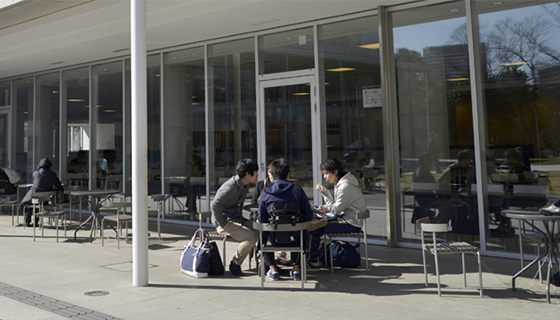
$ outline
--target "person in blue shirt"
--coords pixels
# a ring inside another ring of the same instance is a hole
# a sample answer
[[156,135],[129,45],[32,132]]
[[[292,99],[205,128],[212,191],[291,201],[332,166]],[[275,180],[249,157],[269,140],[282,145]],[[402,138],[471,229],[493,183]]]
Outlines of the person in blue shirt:
[[[268,170],[268,175],[271,182],[262,191],[259,204],[259,210],[258,221],[261,223],[269,223],[271,205],[282,202],[294,203],[299,206],[299,215],[301,223],[313,220],[313,212],[308,197],[300,186],[288,181],[290,174],[290,167],[288,162],[284,159],[277,159],[270,163]],[[274,253],[264,253],[264,261],[270,268],[266,276],[273,280],[279,280],[279,274],[274,257]],[[290,274],[293,280],[301,280],[301,274],[300,270],[301,262],[297,253],[292,252],[291,257],[293,264],[293,269]],[[264,234],[262,239],[268,239],[268,234],[265,238]],[[304,237],[307,238],[307,232],[304,232]],[[308,242],[305,238],[304,244]]]

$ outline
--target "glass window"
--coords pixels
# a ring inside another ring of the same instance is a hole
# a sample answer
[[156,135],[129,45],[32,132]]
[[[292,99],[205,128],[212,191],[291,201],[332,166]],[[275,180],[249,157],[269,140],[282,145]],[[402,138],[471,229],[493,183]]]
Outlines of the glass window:
[[467,44],[466,37],[466,22],[464,1],[421,7],[392,13],[395,68],[398,106],[402,207],[397,217],[399,224],[397,239],[406,242],[419,240],[414,223],[418,218],[429,217],[432,221],[450,223],[454,234],[479,235],[478,213],[472,197],[468,197],[475,174],[473,158],[474,150],[473,125]]
[[234,175],[237,163],[244,158],[250,158],[257,162],[256,141],[256,112],[254,39],[245,39],[212,45],[208,47],[209,101],[209,109],[211,126],[208,133],[213,146],[209,146],[211,167],[209,171],[211,184],[210,190],[215,191],[227,179]]
[[[557,124],[560,119],[560,95],[558,89],[560,82],[560,36],[559,29],[560,1],[536,5],[530,1],[522,2],[514,7],[495,3],[491,4],[484,1],[476,1],[480,27],[480,55],[483,72],[484,98],[483,106],[486,118],[483,130],[487,132],[486,147],[489,217],[485,226],[489,231],[487,250],[502,250],[518,252],[517,241],[511,237],[519,232],[517,224],[502,216],[500,211],[506,208],[515,209],[537,209],[545,205],[548,200],[558,198],[560,191],[560,133]],[[523,250],[527,253],[536,253],[535,245],[527,245]]]
[[0,106],[9,106],[11,102],[10,101],[10,81],[3,81],[5,82],[0,82]]
[[381,95],[380,61],[377,17],[368,17],[319,26],[320,90],[327,118],[322,119],[321,124],[323,135],[326,139],[326,150],[323,154],[324,158],[337,158],[343,163],[347,171],[356,176],[364,193],[369,209],[376,208],[372,213],[376,220],[376,224],[369,224],[368,234],[386,238],[386,204],[383,180],[384,170],[382,107],[381,101],[372,99],[372,97]]
[[[15,144],[14,148],[16,153],[16,157],[15,170],[20,174],[21,178],[20,183],[31,183],[34,170],[33,155],[33,101],[34,81],[32,77],[14,80],[14,86],[13,90],[14,98],[12,111],[15,115],[13,123],[16,128],[11,130],[15,135]],[[12,163],[12,169],[15,167]]]
[[37,76],[36,97],[35,131],[35,163],[38,163],[43,157],[47,157],[52,161],[53,165],[52,170],[59,174],[60,165],[59,152],[60,122],[60,72]]
[[[89,187],[89,157],[90,145],[89,110],[90,106],[89,99],[89,67],[63,71],[63,81],[61,91],[61,99],[63,110],[66,110],[67,125],[66,136],[66,152],[67,166],[65,167],[66,181],[67,185],[75,185],[85,187]],[[64,177],[61,178],[64,183]]]
[[148,56],[147,61],[147,91],[148,95],[147,100],[148,124],[148,194],[162,194],[161,171],[162,166],[161,161],[161,107],[161,103],[160,99],[161,95],[161,56],[157,54]]
[[309,27],[300,29],[265,35],[259,37],[259,74],[267,74],[299,70],[310,69],[314,68],[313,28]]
[[122,189],[123,173],[123,92],[122,84],[123,80],[122,61],[115,62],[94,66],[92,70],[94,82],[92,87],[95,109],[94,113],[96,129],[96,159],[93,160],[97,167],[95,173],[98,183],[98,188]]
[[[177,219],[194,219],[194,213],[207,210],[204,208],[198,208],[197,200],[206,195],[205,164],[205,114],[204,47],[198,47],[164,54],[164,118],[165,126],[164,130],[165,152],[165,192],[173,197],[166,218]],[[185,215],[185,211],[190,214]]]

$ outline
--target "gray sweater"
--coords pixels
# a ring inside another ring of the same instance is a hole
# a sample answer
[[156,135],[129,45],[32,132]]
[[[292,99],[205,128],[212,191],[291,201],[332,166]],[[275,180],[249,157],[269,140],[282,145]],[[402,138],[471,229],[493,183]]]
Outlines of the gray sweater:
[[330,191],[325,192],[323,195],[327,212],[331,212],[338,216],[342,216],[346,221],[355,226],[360,228],[364,225],[362,219],[356,219],[356,213],[364,210],[367,208],[363,194],[360,190],[358,180],[349,172],[342,177],[334,187],[334,198]]
[[241,222],[245,220],[242,214],[243,205],[246,197],[249,190],[249,186],[244,186],[239,176],[235,175],[224,183],[218,190],[211,204],[212,218],[213,225],[224,227],[228,221],[232,221]]

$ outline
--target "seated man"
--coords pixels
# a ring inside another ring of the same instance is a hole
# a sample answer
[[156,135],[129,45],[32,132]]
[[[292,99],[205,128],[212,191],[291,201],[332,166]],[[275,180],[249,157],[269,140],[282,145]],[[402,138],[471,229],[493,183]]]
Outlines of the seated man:
[[[299,207],[299,214],[301,222],[311,221],[313,217],[313,212],[307,196],[301,187],[291,182],[287,181],[290,176],[290,170],[289,163],[284,159],[276,159],[269,166],[268,175],[271,182],[264,187],[260,196],[258,221],[262,223],[270,223],[269,218],[271,206],[276,203],[296,203]],[[267,252],[264,256],[264,261],[270,268],[267,275],[271,280],[279,280],[279,275],[273,253]],[[291,252],[291,258],[294,265],[290,276],[295,280],[301,280],[301,276],[300,267],[301,261],[298,261],[299,255],[295,252]],[[263,239],[268,239],[268,235],[263,235]],[[304,238],[304,243],[308,242]]]
[[308,264],[310,268],[321,268],[318,260],[321,238],[324,233],[348,233],[360,231],[363,225],[363,221],[356,218],[356,213],[366,209],[365,199],[359,187],[359,183],[356,177],[350,173],[344,171],[342,163],[336,159],[326,159],[320,166],[324,179],[329,183],[334,184],[334,198],[324,185],[319,184],[315,187],[323,196],[325,203],[317,208],[318,213],[324,213],[328,212],[333,213],[336,217],[328,222],[326,226],[314,230],[310,232],[310,248]]
[[249,189],[249,184],[253,184],[257,181],[258,175],[258,165],[250,159],[244,159],[237,164],[236,171],[237,174],[224,183],[218,190],[211,204],[212,220],[216,226],[216,230],[220,233],[226,233],[236,240],[241,241],[236,253],[229,266],[230,273],[236,276],[243,276],[244,274],[241,269],[241,265],[256,243],[259,238],[252,228],[252,221],[244,218],[242,214],[243,205]]

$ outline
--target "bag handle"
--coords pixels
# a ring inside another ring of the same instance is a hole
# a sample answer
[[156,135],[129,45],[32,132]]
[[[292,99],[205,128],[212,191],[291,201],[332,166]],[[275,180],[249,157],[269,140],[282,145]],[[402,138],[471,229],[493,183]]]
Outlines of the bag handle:
[[[199,249],[203,247],[209,242],[208,235],[208,234],[204,229],[200,228],[198,229],[197,230],[186,247],[185,245],[184,252],[185,252],[191,247]],[[198,247],[195,246],[196,242],[197,238],[198,240],[199,233],[202,233],[200,243]]]

